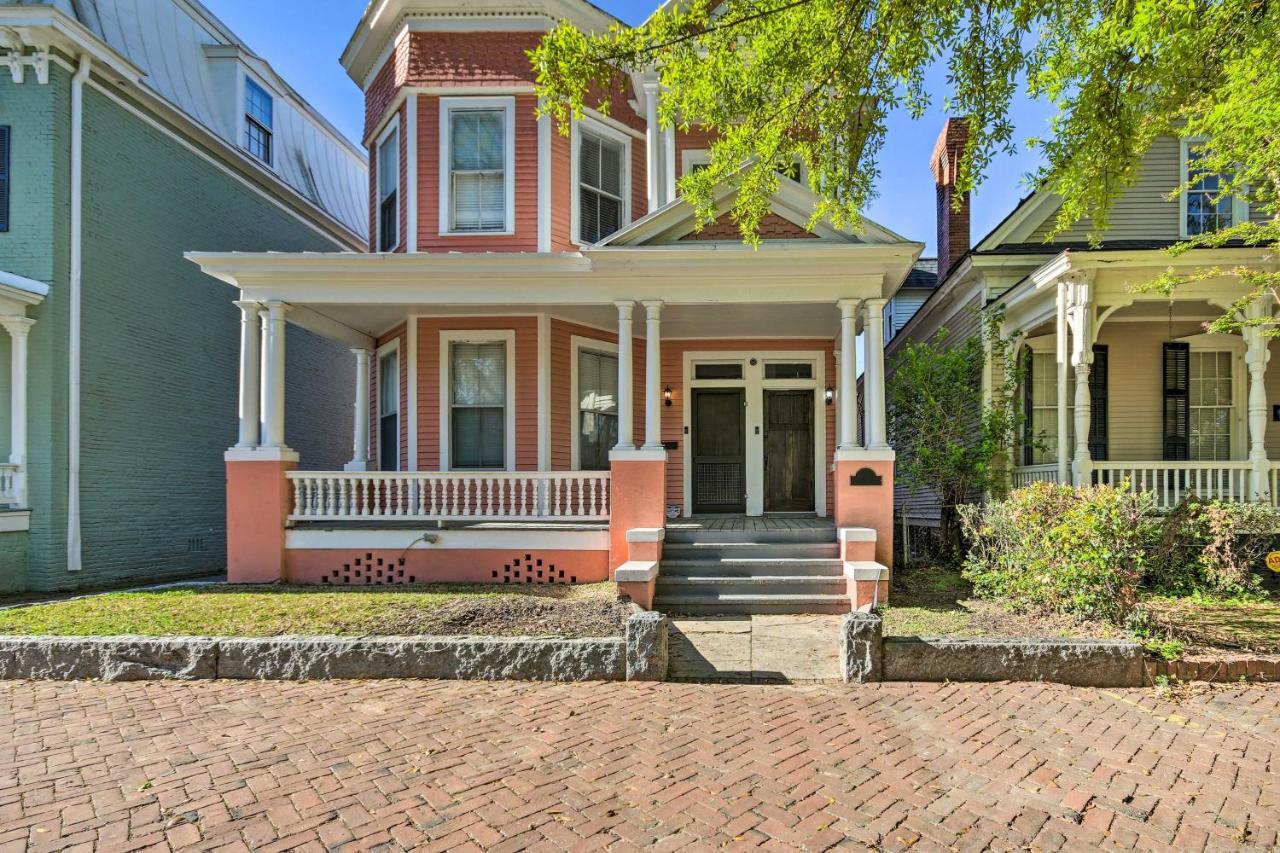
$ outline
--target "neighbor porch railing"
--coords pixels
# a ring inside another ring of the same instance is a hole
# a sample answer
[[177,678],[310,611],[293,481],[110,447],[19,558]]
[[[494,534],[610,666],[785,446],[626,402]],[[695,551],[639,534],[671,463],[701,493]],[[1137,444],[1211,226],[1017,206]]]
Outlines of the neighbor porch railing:
[[0,505],[16,505],[19,501],[19,485],[20,467],[14,464],[5,463],[0,465]]
[[1018,466],[1012,469],[1011,476],[1011,483],[1013,488],[1022,488],[1034,482],[1045,482],[1054,483],[1058,482],[1058,467],[1055,463],[1024,466]]
[[1131,490],[1138,492],[1148,492],[1154,495],[1157,505],[1163,508],[1171,508],[1191,494],[1204,499],[1231,501],[1247,501],[1251,499],[1250,488],[1251,463],[1246,461],[1154,462],[1108,462],[1093,462],[1093,482],[1118,486],[1127,481]]
[[610,512],[610,475],[607,471],[443,473],[437,472],[293,472],[286,474],[295,492],[291,521],[403,519],[408,520],[528,520],[533,519],[606,520]]

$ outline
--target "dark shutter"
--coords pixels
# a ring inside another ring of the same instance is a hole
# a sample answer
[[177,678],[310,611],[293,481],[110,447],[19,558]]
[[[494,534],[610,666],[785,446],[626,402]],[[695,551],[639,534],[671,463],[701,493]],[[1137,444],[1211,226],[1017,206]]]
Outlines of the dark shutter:
[[1033,351],[1028,347],[1024,352],[1022,362],[1023,414],[1024,418],[1023,431],[1023,465],[1030,465],[1034,463],[1035,443],[1032,420],[1033,408],[1032,378],[1033,364]]
[[1164,459],[1168,461],[1186,461],[1189,457],[1189,344],[1166,342],[1163,346],[1163,428],[1164,436],[1163,449]]
[[1093,461],[1108,461],[1108,345],[1093,345],[1093,361],[1089,381],[1089,387],[1091,403],[1091,417],[1088,440],[1090,456]]
[[10,126],[0,126],[0,233],[9,231],[10,205]]

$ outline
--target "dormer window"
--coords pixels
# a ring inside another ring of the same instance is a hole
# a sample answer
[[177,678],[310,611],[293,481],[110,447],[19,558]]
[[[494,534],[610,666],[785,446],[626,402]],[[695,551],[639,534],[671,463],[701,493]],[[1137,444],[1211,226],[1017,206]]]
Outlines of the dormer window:
[[499,234],[512,232],[514,221],[514,141],[513,136],[514,98],[448,98],[442,100],[442,163],[441,212],[442,234]]
[[270,165],[273,157],[273,99],[265,89],[251,78],[245,76],[245,130],[244,147],[253,156],[264,163]]
[[376,157],[378,209],[377,233],[377,245],[380,252],[394,251],[399,244],[399,230],[400,208],[398,195],[399,183],[399,123],[395,123],[384,132],[378,143]]

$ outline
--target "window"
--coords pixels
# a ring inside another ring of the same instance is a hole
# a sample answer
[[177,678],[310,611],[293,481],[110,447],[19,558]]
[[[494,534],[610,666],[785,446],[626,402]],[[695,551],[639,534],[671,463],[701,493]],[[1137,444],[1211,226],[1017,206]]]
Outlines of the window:
[[450,346],[450,467],[461,469],[502,469],[506,464],[507,348],[504,342],[472,342],[454,341]]
[[267,164],[272,164],[273,132],[273,99],[263,87],[250,78],[245,77],[245,134],[244,147],[251,155]]
[[626,215],[625,194],[628,146],[624,143],[583,129],[579,136],[578,159],[578,240],[583,243],[596,243],[619,230],[625,222]]
[[377,364],[378,400],[378,469],[384,471],[399,471],[400,443],[399,411],[400,407],[399,357],[398,348],[393,346],[388,352],[379,355]]
[[616,355],[582,349],[578,353],[578,441],[580,470],[607,470],[609,466],[609,451],[617,443],[618,431],[618,360]]
[[776,380],[780,379],[805,380],[813,378],[813,362],[766,362],[764,370],[764,378]]
[[[1028,383],[1029,395],[1028,421],[1026,428],[1030,441],[1024,451],[1024,464],[1033,465],[1055,463],[1058,457],[1057,410],[1057,360],[1055,352],[1031,352],[1029,369],[1024,381]],[[1066,440],[1068,449],[1072,448],[1074,443],[1074,394],[1075,382],[1074,371],[1068,371],[1067,413],[1068,433]]]
[[[447,180],[446,220],[449,232],[468,233],[507,232],[511,226],[509,212],[512,202],[512,189],[510,164],[513,154],[510,123],[513,109],[506,106],[481,108],[446,106]],[[493,99],[475,99],[491,103]]]
[[399,127],[394,125],[387,133],[379,144],[377,154],[378,212],[378,251],[383,252],[393,251],[399,244],[399,201],[398,197],[399,181]]
[[[710,165],[710,151],[703,149],[691,149],[683,152],[682,159],[682,175],[696,172],[706,168]],[[798,183],[805,184],[807,177],[807,170],[798,158],[788,166],[776,169],[777,173],[782,177],[787,178]]]
[[1187,177],[1189,186],[1185,194],[1185,226],[1187,237],[1208,233],[1230,227],[1233,223],[1234,200],[1231,196],[1220,193],[1220,186],[1231,177],[1199,171],[1196,167],[1196,162],[1202,155],[1191,147],[1186,151]]
[[10,209],[10,126],[0,126],[0,233],[9,231]]
[[694,365],[694,380],[717,380],[724,379],[735,380],[743,378],[743,367],[741,363],[703,363]]
[[1189,454],[1192,461],[1230,460],[1232,445],[1233,395],[1232,373],[1233,353],[1225,351],[1191,351],[1189,359]]

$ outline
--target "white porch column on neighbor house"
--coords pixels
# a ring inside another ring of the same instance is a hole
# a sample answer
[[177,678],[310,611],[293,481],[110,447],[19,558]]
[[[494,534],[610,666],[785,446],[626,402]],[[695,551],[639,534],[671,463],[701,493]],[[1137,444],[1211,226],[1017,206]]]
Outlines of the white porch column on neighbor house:
[[261,357],[261,331],[260,306],[256,302],[240,300],[234,303],[242,313],[241,324],[239,393],[239,431],[236,449],[251,449],[257,447],[260,441]]
[[642,85],[645,93],[646,141],[647,208],[651,212],[662,205],[664,178],[661,167],[662,159],[662,137],[659,126],[658,113],[658,102],[660,95],[660,87],[658,81],[647,81]]
[[265,335],[264,392],[264,427],[263,446],[275,449],[288,450],[285,439],[285,316],[288,306],[281,301],[271,301],[266,304],[266,310],[263,315]]
[[660,334],[662,301],[642,301],[646,311],[646,373],[645,396],[645,422],[644,449],[653,450],[663,450],[661,431],[662,400],[661,395],[661,345]]
[[370,422],[371,350],[357,347],[350,350],[355,356],[356,368],[355,397],[353,407],[354,422],[353,427],[353,453],[351,461],[346,464],[345,470],[359,472],[370,470],[369,448],[370,444],[369,426]]
[[618,399],[617,403],[618,415],[618,442],[614,449],[621,450],[634,450],[633,431],[633,381],[632,351],[633,327],[632,318],[634,302],[630,301],[615,301],[618,312]]
[[[1057,464],[1058,483],[1065,484],[1069,482],[1071,471],[1071,460],[1072,448],[1068,446],[1069,420],[1067,399],[1069,387],[1069,363],[1070,359],[1069,332],[1067,313],[1067,287],[1065,282],[1059,281],[1057,285],[1056,302],[1056,406]],[[1028,376],[1023,381],[1030,382],[1032,377]]]
[[852,299],[839,299],[841,340],[837,396],[839,400],[838,449],[855,449],[859,446],[857,428],[856,353],[858,300]]
[[1270,307],[1262,300],[1258,300],[1247,306],[1245,314],[1246,324],[1241,331],[1246,345],[1246,360],[1249,376],[1247,412],[1250,447],[1249,459],[1251,463],[1251,495],[1254,500],[1267,501],[1271,500],[1270,467],[1265,447],[1268,404],[1265,382],[1266,368],[1269,361],[1269,340],[1265,333],[1265,328],[1255,323],[1270,318]]
[[888,302],[885,298],[865,300],[866,322],[864,328],[864,398],[866,446],[870,449],[888,449],[884,352],[883,311]]
[[28,334],[35,321],[26,317],[14,316],[0,317],[0,322],[11,337],[11,397],[10,424],[11,430],[9,463],[19,467],[14,474],[13,493],[18,506],[26,506],[27,407],[28,349]]
[[1072,465],[1072,482],[1079,486],[1092,485],[1092,461],[1088,444],[1091,419],[1091,402],[1089,379],[1092,363],[1093,322],[1092,287],[1088,276],[1075,274],[1066,283],[1069,293],[1068,322],[1071,333],[1071,359],[1076,381],[1074,407],[1075,447]]

